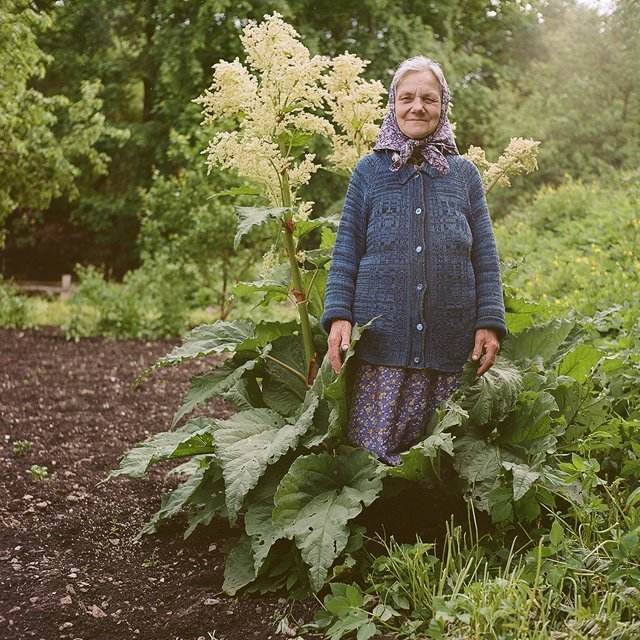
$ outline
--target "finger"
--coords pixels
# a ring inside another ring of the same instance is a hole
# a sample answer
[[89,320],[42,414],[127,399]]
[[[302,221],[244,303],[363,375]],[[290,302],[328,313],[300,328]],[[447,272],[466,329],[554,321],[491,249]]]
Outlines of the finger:
[[351,324],[346,324],[348,325],[343,326],[341,334],[341,343],[342,349],[346,351],[348,349],[351,339]]
[[472,356],[472,361],[477,361],[481,358],[485,341],[481,336],[476,337],[473,351]]
[[337,345],[334,347],[329,349],[329,360],[332,367],[336,373],[339,373],[342,364]]
[[476,373],[477,377],[482,375],[492,367],[495,362],[495,356],[491,356],[487,354],[484,359],[480,367],[477,369]]

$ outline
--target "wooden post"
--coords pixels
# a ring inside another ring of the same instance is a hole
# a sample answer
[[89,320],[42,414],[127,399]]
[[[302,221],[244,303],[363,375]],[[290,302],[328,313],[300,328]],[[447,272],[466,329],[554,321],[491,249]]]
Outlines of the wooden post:
[[60,296],[61,300],[67,300],[71,298],[72,294],[71,286],[72,276],[69,274],[63,274],[61,282],[61,289]]

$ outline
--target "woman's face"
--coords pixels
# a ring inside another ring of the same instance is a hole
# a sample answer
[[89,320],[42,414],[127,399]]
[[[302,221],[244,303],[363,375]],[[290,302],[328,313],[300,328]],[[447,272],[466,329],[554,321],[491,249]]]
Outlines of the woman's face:
[[431,70],[409,71],[402,76],[395,89],[395,107],[396,119],[401,132],[410,138],[424,138],[434,131],[440,119],[441,101],[441,89],[439,81]]

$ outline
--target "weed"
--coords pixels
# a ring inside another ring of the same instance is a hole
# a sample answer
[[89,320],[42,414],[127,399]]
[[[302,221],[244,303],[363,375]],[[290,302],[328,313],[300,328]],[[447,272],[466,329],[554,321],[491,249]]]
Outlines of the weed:
[[16,440],[13,444],[13,450],[14,454],[19,457],[23,456],[30,452],[33,443],[28,440]]

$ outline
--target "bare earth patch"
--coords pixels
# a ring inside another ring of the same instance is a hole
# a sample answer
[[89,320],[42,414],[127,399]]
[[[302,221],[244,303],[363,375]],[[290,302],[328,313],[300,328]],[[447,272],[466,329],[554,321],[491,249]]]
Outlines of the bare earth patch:
[[[275,636],[276,621],[288,605],[278,596],[258,598],[231,598],[221,593],[226,542],[236,534],[220,519],[183,542],[184,520],[162,527],[157,536],[146,536],[139,544],[132,541],[138,530],[160,506],[160,495],[177,484],[177,479],[163,476],[170,467],[155,468],[143,479],[120,478],[99,485],[130,447],[152,434],[166,429],[187,388],[188,377],[208,368],[213,360],[160,370],[142,382],[134,392],[129,388],[139,373],[171,349],[173,342],[83,340],[77,343],[69,342],[55,329],[28,331],[0,330],[0,639],[141,640],[265,640]],[[207,407],[207,414],[227,418],[233,408],[220,401]],[[294,616],[309,621],[313,601],[295,606]],[[48,467],[49,480],[34,480],[29,470],[32,465]],[[26,455],[16,456],[12,446],[17,439],[34,443]]]

